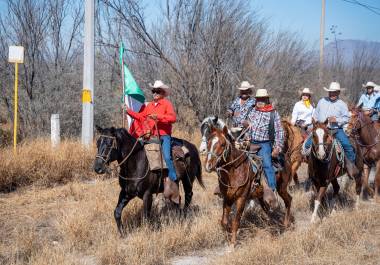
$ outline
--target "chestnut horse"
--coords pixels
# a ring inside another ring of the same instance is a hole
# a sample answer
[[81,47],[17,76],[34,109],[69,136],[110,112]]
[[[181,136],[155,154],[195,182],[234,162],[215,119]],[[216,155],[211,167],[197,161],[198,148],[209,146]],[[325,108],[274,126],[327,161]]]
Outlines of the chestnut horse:
[[367,190],[370,194],[374,192],[369,188],[368,180],[369,176],[369,170],[373,164],[376,164],[375,185],[375,200],[377,200],[380,195],[380,140],[379,131],[374,121],[372,121],[368,114],[367,116],[361,108],[352,108],[351,111],[351,116],[349,124],[349,128],[351,132],[351,135],[357,139],[358,143],[362,150],[364,162],[368,167],[368,169],[364,171],[362,178],[363,182],[363,191]]
[[290,159],[291,168],[290,175],[290,179],[293,179],[295,185],[298,186],[299,182],[297,171],[300,166],[302,162],[306,162],[303,157],[301,153],[302,146],[304,141],[304,139],[301,133],[300,129],[293,125],[287,120],[283,119],[281,122],[284,129],[285,135],[285,144],[283,150],[288,156]]
[[[344,162],[345,160],[343,148],[338,141],[334,138],[333,134],[327,127],[327,122],[323,123],[313,122],[312,139],[311,151],[308,160],[308,169],[309,177],[313,183],[316,189],[317,195],[314,206],[314,209],[311,220],[313,224],[316,220],[319,208],[328,186],[331,183],[333,187],[333,206],[340,189],[337,179],[345,173]],[[356,165],[360,173],[362,171],[363,166],[361,153],[355,145],[356,149]],[[354,177],[356,182],[357,204],[358,202],[361,190],[361,181],[360,174]]]
[[[242,214],[247,200],[251,198],[257,198],[264,209],[263,188],[261,180],[261,163],[251,159],[246,151],[238,150],[229,134],[226,125],[222,130],[212,127],[207,142],[207,152],[205,166],[207,172],[216,171],[218,176],[219,187],[223,198],[223,212],[221,224],[225,230],[229,230],[229,214],[234,203],[236,206],[236,213],[232,223],[231,231],[232,233],[231,244],[235,246],[236,242],[237,231],[239,227]],[[277,191],[284,201],[286,209],[283,225],[288,228],[290,222],[290,210],[292,198],[286,189],[289,182],[289,174],[281,173],[277,175]],[[285,168],[289,170],[290,164],[286,163],[288,167]],[[285,169],[284,172],[290,172]],[[255,185],[257,187],[252,189]]]

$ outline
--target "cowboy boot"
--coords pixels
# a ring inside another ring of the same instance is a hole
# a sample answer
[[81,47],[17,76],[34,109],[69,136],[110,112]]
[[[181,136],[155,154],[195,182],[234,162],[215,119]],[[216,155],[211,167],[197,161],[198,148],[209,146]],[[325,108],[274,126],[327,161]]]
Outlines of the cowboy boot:
[[220,197],[222,196],[219,185],[216,185],[215,189],[214,190],[213,194],[216,195]]
[[268,204],[271,209],[273,209],[277,208],[278,204],[277,198],[274,191],[270,188],[266,182],[267,181],[262,181],[263,191],[263,200]]
[[345,157],[345,165],[347,173],[351,178],[355,179],[359,177],[360,177],[360,173],[355,164],[351,161]]
[[167,177],[164,181],[164,197],[171,200],[174,203],[178,205],[180,204],[179,183],[171,180]]

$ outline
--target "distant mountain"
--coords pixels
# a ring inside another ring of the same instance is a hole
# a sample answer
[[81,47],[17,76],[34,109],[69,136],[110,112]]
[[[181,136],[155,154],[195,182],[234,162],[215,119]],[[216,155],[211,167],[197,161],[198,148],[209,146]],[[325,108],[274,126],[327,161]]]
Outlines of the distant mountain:
[[376,42],[357,40],[339,40],[331,42],[326,45],[324,50],[325,54],[325,62],[332,62],[336,57],[338,52],[339,57],[342,59],[345,64],[350,64],[355,53],[356,53],[365,49],[369,54],[373,54],[374,56],[378,56],[380,59],[380,42]]

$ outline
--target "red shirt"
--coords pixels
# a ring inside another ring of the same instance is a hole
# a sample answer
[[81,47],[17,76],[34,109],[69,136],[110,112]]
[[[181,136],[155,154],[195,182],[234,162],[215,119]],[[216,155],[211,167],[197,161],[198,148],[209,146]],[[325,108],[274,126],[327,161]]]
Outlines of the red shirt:
[[154,101],[151,102],[144,108],[138,113],[128,109],[127,112],[131,117],[140,123],[140,127],[142,126],[145,130],[139,136],[149,130],[151,131],[151,134],[157,136],[158,134],[155,127],[155,123],[153,119],[148,118],[148,115],[153,114],[157,114],[157,125],[158,131],[160,135],[171,135],[172,131],[172,124],[176,122],[176,115],[173,106],[170,101],[165,98],[162,98],[156,102]]

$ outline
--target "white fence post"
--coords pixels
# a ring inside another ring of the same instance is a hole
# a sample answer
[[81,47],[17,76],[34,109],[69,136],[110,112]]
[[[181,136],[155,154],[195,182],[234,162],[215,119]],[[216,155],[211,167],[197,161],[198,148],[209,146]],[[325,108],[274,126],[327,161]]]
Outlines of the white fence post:
[[60,143],[60,123],[59,114],[52,114],[51,117],[51,141],[52,147],[57,147]]

